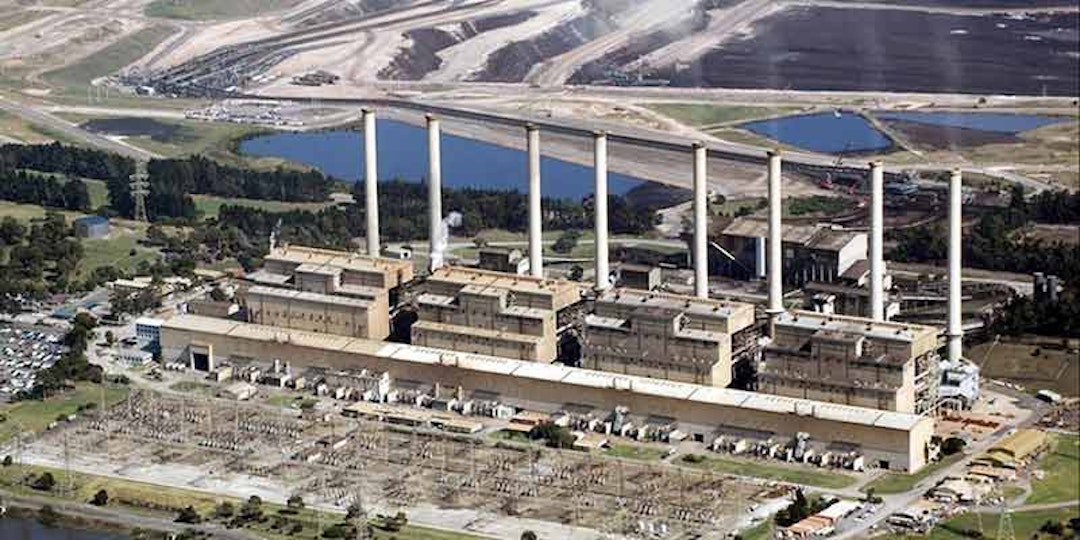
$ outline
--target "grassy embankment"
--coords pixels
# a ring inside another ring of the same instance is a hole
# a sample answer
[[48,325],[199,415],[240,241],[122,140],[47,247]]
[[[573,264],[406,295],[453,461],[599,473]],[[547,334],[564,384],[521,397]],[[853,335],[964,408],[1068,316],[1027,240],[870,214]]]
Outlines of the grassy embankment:
[[122,386],[104,386],[87,382],[78,384],[75,390],[43,400],[22,401],[0,406],[0,414],[4,419],[0,424],[0,442],[8,440],[21,431],[25,433],[37,433],[45,430],[47,426],[59,417],[76,413],[80,408],[85,406],[100,407],[104,396],[105,406],[111,406],[125,399],[129,388]]
[[141,29],[78,61],[64,67],[44,73],[44,79],[58,90],[81,97],[85,103],[87,85],[96,78],[109,75],[114,73],[149,53],[159,44],[179,30],[169,25],[155,25]]
[[681,465],[708,470],[719,473],[759,478],[824,488],[837,489],[849,486],[855,482],[856,478],[843,473],[812,469],[808,467],[775,465],[745,459],[701,455],[697,454],[689,454],[682,457],[679,461]]
[[1023,504],[1036,504],[1059,503],[1080,500],[1080,435],[1074,434],[1052,434],[1052,449],[1040,458],[1035,468],[1042,470],[1044,475],[1042,480],[1033,480],[1031,494]]
[[863,487],[862,491],[867,492],[872,489],[878,495],[902,493],[910,490],[921,481],[940,470],[949,466],[963,458],[963,454],[955,454],[939,461],[928,465],[915,474],[893,473],[886,473]]
[[[14,465],[0,468],[0,488],[16,494],[43,496],[74,502],[87,502],[100,490],[105,490],[109,496],[109,506],[124,511],[169,519],[176,516],[176,509],[192,506],[203,518],[209,518],[219,503],[230,502],[237,509],[244,503],[238,499],[209,493],[176,488],[124,479],[73,472],[70,478],[64,470],[39,466]],[[343,515],[315,511],[309,508],[300,509],[294,513],[282,505],[264,502],[262,507],[266,520],[246,524],[244,528],[260,537],[271,539],[315,540],[321,537],[318,531],[341,521]],[[407,525],[400,531],[392,533],[376,528],[374,538],[378,540],[478,540],[476,536],[458,532],[438,530],[414,525]],[[30,475],[38,475],[49,472],[56,481],[56,487],[50,492],[34,490],[23,481]],[[299,532],[287,534],[279,528],[273,528],[275,515],[303,525]]]
[[290,7],[299,3],[299,0],[231,0],[227,1],[215,0],[154,0],[147,5],[144,11],[147,16],[191,20],[207,20],[255,16]]

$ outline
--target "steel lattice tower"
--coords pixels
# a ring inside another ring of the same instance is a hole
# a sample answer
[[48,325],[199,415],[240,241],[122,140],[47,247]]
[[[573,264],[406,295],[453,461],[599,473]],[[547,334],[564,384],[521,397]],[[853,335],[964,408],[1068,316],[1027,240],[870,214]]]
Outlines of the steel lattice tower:
[[145,162],[136,162],[136,173],[130,176],[130,189],[134,204],[134,214],[133,216],[136,221],[148,222],[148,218],[146,208],[146,198],[149,194],[149,176],[147,172],[147,167]]

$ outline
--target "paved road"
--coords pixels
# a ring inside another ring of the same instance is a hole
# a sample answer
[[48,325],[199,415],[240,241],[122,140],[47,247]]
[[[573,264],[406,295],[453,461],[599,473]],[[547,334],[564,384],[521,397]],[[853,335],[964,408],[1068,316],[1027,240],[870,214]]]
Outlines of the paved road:
[[103,150],[114,152],[138,160],[146,160],[160,158],[158,154],[90,132],[51,114],[34,107],[0,96],[0,109],[25,119],[35,124],[54,129],[69,138]]
[[115,507],[101,508],[87,504],[70,502],[48,497],[20,495],[1,490],[0,493],[6,505],[35,510],[48,505],[65,515],[84,519],[118,524],[132,528],[139,528],[174,533],[178,533],[188,529],[204,532],[224,540],[259,540],[259,535],[241,530],[231,530],[215,523],[194,525],[180,524],[170,520],[121,510]]
[[[968,448],[963,459],[928,476],[916,484],[911,490],[900,494],[883,496],[885,506],[870,519],[860,523],[856,526],[835,536],[836,540],[863,538],[867,531],[873,526],[882,524],[891,514],[904,510],[922,498],[927,490],[949,476],[957,475],[963,471],[971,461],[1005,437],[1006,429],[1002,428],[999,432]],[[1001,387],[995,387],[993,391],[1020,399],[1023,406],[1034,408],[1033,413],[1016,425],[1015,429],[1022,429],[1034,425],[1045,412],[1046,408],[1029,396],[1020,394]]]

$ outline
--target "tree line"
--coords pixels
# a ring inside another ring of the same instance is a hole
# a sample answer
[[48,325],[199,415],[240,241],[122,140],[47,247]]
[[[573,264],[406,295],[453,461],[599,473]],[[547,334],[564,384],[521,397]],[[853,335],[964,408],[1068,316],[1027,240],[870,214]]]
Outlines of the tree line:
[[51,208],[56,208],[84,212],[90,211],[91,202],[86,184],[79,178],[67,178],[62,181],[53,175],[46,175],[20,170],[7,169],[0,161],[0,200],[10,201],[25,204],[33,204]]

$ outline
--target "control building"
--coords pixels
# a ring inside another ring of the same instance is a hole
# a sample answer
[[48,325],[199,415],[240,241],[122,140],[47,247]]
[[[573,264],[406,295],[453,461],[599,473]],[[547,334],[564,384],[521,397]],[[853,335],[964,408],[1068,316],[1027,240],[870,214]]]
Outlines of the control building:
[[939,364],[937,330],[928,326],[888,322],[876,322],[863,318],[847,317],[804,311],[791,311],[777,315],[773,324],[773,341],[765,348],[757,376],[757,391],[780,395],[892,411],[921,414],[930,410],[936,402]]
[[527,361],[551,362],[557,357],[557,312],[579,301],[580,295],[577,285],[571,282],[515,275],[479,269],[446,266],[438,269],[425,280],[416,299],[418,320],[411,327],[411,340],[413,344],[479,354],[486,354]]
[[[830,283],[836,280],[857,262],[867,259],[868,237],[866,233],[819,224],[808,225],[784,223],[782,227],[782,272],[784,284],[788,286],[801,287],[807,283],[816,281]],[[714,258],[719,264],[719,274],[738,279],[761,279],[765,277],[767,268],[766,241],[768,234],[768,224],[766,220],[753,217],[736,218],[720,232],[719,244],[732,258],[724,257]]]
[[386,292],[382,292],[369,299],[324,294],[299,290],[268,287],[256,285],[241,294],[242,301],[246,309],[247,321],[277,327],[372,339],[385,339],[389,334],[389,309]]
[[512,248],[487,246],[479,249],[478,254],[478,268],[517,275],[526,275],[529,271],[529,261],[520,250]]
[[923,468],[935,421],[930,417],[640,377],[607,373],[559,365],[528,362],[393,343],[279,328],[182,314],[165,322],[162,328],[163,358],[167,361],[182,361],[204,370],[231,358],[262,360],[278,359],[300,369],[313,366],[388,373],[392,380],[416,381],[450,388],[461,387],[463,395],[544,412],[563,410],[571,403],[576,410],[611,411],[618,407],[674,419],[688,436],[696,440],[727,434],[755,440],[790,441],[804,434],[821,447],[856,452],[883,469],[913,472]]
[[748,304],[630,289],[614,289],[603,292],[595,301],[593,311],[585,319],[582,366],[591,369],[721,387],[728,387],[736,379],[737,364],[749,367],[748,357],[755,349],[756,339],[754,307]]
[[399,286],[413,279],[414,273],[412,262],[408,260],[374,257],[355,253],[300,246],[285,245],[273,249],[264,259],[263,268],[248,275],[248,279],[260,285],[279,286],[290,286],[298,290],[329,295],[340,295],[373,300],[383,293],[390,294],[389,303],[396,303],[396,292]]

